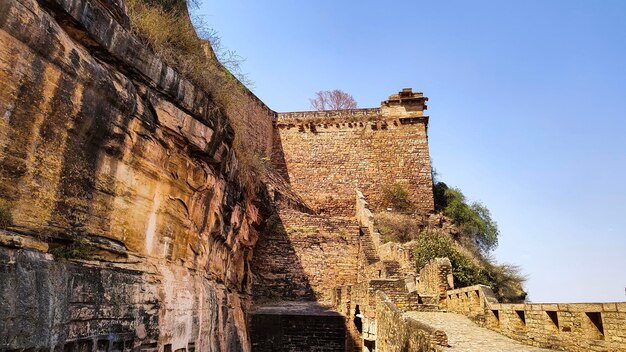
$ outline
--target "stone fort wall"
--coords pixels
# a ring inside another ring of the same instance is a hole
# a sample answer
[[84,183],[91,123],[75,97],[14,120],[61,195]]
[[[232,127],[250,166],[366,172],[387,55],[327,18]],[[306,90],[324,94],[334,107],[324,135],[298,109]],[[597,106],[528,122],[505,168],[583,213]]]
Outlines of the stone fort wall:
[[577,352],[590,351],[626,351],[626,302],[614,303],[542,304],[500,304],[489,287],[481,285],[477,285],[448,291],[445,303],[449,311],[466,315],[480,325],[527,344],[536,346]]
[[284,161],[274,163],[284,174],[294,189],[318,212],[336,215],[353,216],[355,212],[354,201],[354,189],[359,188],[374,205],[383,205],[383,188],[398,182],[405,188],[418,209],[429,211],[433,210],[432,181],[427,132],[428,117],[423,115],[427,99],[422,94],[406,89],[398,94],[393,95],[378,108],[314,112],[301,112],[279,113],[276,120],[277,136]]

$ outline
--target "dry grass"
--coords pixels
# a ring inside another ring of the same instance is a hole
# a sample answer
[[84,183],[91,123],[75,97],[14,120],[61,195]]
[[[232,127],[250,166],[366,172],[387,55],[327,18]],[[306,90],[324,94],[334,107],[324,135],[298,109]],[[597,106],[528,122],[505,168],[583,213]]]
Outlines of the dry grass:
[[133,31],[166,63],[174,68],[183,76],[207,92],[226,113],[229,118],[235,132],[234,150],[240,163],[240,180],[249,196],[255,197],[258,191],[260,175],[263,169],[262,156],[255,155],[245,141],[245,120],[247,115],[251,113],[248,102],[251,98],[247,89],[217,58],[221,56],[231,67],[237,67],[240,61],[234,52],[219,49],[219,37],[205,26],[198,29],[207,39],[199,38],[196,30],[189,19],[185,2],[176,0],[126,0]]
[[3,229],[13,225],[12,208],[12,204],[7,201],[1,198],[0,199],[0,229]]
[[404,214],[391,212],[381,212],[374,215],[374,217],[376,226],[384,241],[387,242],[394,242],[405,243],[417,238],[425,226],[422,221],[412,216]]

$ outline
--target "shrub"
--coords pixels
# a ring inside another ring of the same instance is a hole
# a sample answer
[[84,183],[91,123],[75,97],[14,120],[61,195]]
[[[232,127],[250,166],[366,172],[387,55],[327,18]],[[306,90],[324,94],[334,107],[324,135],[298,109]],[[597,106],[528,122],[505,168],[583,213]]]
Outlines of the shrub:
[[496,222],[492,220],[489,210],[483,204],[476,202],[469,204],[461,191],[455,188],[450,188],[442,182],[438,182],[434,188],[434,194],[436,203],[436,207],[442,209],[444,214],[450,218],[464,237],[471,241],[465,245],[476,248],[475,251],[485,254],[495,248],[498,242],[499,231]]
[[404,243],[412,240],[418,237],[418,235],[422,230],[424,226],[422,222],[409,215],[389,212],[381,212],[374,215],[375,224],[384,241],[387,242],[397,242]]
[[87,259],[94,255],[97,251],[97,247],[94,245],[83,240],[78,241],[67,244],[62,244],[51,247],[49,251],[55,258],[68,259]]
[[497,299],[502,303],[523,303],[527,295],[523,288],[523,283],[526,279],[518,266],[506,264],[498,265],[494,265],[487,261],[485,264],[485,273],[487,284],[492,288]]
[[7,201],[3,199],[0,198],[0,229],[4,229],[12,225],[13,225],[12,208],[12,204]]
[[402,184],[397,182],[383,186],[383,195],[385,203],[393,208],[393,210],[405,213],[411,212],[413,207],[410,201],[408,193]]
[[440,257],[448,257],[451,262],[453,271],[455,286],[460,287],[469,286],[485,282],[482,269],[470,258],[458,250],[452,240],[447,235],[430,230],[422,232],[417,240],[416,255],[416,267],[419,272],[430,260]]

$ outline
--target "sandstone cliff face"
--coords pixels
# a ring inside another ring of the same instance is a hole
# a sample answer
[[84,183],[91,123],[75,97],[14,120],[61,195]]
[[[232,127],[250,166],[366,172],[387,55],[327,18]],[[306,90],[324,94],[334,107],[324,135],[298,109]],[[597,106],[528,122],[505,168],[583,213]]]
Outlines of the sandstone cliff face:
[[249,350],[245,321],[251,277],[249,263],[257,236],[254,226],[259,216],[237,180],[238,164],[232,151],[233,131],[226,116],[213,102],[210,96],[179,76],[128,32],[129,24],[123,4],[114,0],[1,0],[0,5],[0,198],[12,202],[13,226],[0,232],[0,350],[33,348],[42,349],[120,350],[125,349],[226,351]]

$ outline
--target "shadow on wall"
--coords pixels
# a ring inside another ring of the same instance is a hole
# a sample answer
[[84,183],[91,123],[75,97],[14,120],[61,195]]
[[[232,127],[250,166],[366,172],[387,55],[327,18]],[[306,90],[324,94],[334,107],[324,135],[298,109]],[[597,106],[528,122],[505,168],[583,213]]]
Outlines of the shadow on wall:
[[[252,259],[251,270],[253,274],[252,289],[254,308],[250,313],[248,319],[252,349],[257,352],[293,350],[297,351],[312,350],[335,351],[361,351],[361,342],[348,333],[355,317],[347,317],[337,312],[332,308],[318,302],[325,300],[322,293],[317,294],[301,259],[290,237],[290,231],[301,231],[308,227],[296,228],[286,226],[275,204],[271,203],[268,197],[263,197],[266,201],[260,208],[260,218],[265,219],[259,228],[259,236]],[[318,266],[307,263],[310,269]],[[312,231],[311,236],[316,236]]]
[[258,352],[281,351],[323,351],[342,352],[346,351],[353,352],[361,351],[357,344],[346,332],[346,317],[316,302],[290,301],[283,301],[255,307],[251,313],[250,322],[251,327],[250,332],[253,351]]
[[259,239],[255,247],[251,265],[253,274],[252,287],[252,292],[255,303],[261,304],[276,301],[294,300],[303,301],[315,301],[317,298],[289,236],[281,218],[274,204],[267,202],[261,208],[261,218],[265,219],[261,225]]
[[286,182],[286,183],[290,184],[290,179],[288,170],[281,138],[280,133],[278,128],[274,126],[273,130],[272,151],[272,158],[271,156],[272,165],[278,172],[278,173]]

